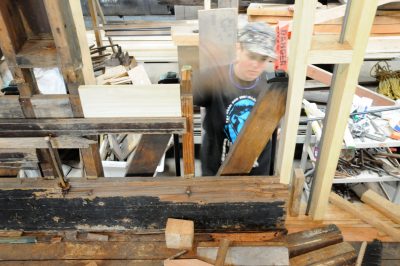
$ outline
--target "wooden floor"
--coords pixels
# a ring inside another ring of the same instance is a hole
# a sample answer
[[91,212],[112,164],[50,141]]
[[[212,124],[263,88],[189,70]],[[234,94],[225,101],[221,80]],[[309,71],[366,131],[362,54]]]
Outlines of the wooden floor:
[[[318,226],[328,224],[336,224],[342,232],[345,241],[371,241],[374,239],[378,239],[385,242],[393,242],[393,239],[384,233],[377,230],[373,227],[349,213],[344,211],[333,205],[329,204],[325,218],[323,221],[313,221],[310,216],[301,215],[298,217],[292,217],[288,216],[286,220],[286,227],[289,233],[306,230]],[[374,209],[361,203],[353,203],[356,204],[369,215],[380,219],[387,222],[400,230],[400,225],[393,222]],[[305,213],[305,204],[303,204],[301,213]]]

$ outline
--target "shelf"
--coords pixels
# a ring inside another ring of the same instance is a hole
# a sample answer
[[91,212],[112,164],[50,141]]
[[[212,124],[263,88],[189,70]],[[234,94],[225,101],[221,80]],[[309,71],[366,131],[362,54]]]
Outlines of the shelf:
[[386,140],[382,142],[366,138],[364,142],[361,141],[361,139],[357,138],[354,139],[355,148],[358,149],[370,148],[387,147],[400,147],[400,140],[395,140],[390,138],[386,138]]
[[366,170],[359,175],[351,177],[345,178],[340,178],[334,177],[333,184],[355,183],[363,182],[385,182],[396,181],[400,181],[400,176],[397,178],[387,175],[379,176],[378,174],[369,172],[370,171]]

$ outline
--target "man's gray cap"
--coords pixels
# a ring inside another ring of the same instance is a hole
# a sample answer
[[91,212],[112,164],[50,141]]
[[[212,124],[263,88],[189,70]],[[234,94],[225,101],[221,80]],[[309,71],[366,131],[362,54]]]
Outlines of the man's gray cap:
[[242,44],[244,48],[245,48],[251,52],[270,57],[276,59],[275,47],[276,37],[275,29],[265,23],[261,22],[250,22],[239,31],[238,41]]

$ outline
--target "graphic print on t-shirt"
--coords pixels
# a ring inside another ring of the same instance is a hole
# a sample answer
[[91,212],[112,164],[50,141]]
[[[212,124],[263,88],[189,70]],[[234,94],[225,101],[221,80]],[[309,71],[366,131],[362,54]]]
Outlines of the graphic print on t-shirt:
[[256,99],[253,97],[245,95],[234,99],[228,107],[226,111],[225,133],[230,143],[234,143],[238,135],[249,115],[254,105],[255,105]]

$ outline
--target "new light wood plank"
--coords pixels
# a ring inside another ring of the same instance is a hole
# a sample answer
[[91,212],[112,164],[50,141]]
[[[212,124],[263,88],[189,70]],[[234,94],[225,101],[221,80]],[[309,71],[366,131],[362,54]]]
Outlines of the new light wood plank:
[[342,64],[351,63],[353,51],[351,46],[346,42],[342,44],[338,43],[339,37],[338,35],[314,35],[312,41],[311,48],[309,52],[308,59],[308,64]]
[[115,86],[108,85],[104,86],[96,85],[85,85],[79,87],[79,93],[83,108],[84,116],[88,118],[113,117],[181,117],[180,91],[179,84],[156,84],[154,85],[113,85]]
[[352,103],[356,85],[366,49],[370,31],[375,14],[377,5],[377,0],[367,2],[361,1],[352,1],[347,24],[345,30],[344,40],[348,42],[353,48],[353,57],[351,65],[338,65],[335,79],[331,88],[331,93],[324,122],[324,130],[322,136],[319,155],[317,162],[316,170],[312,188],[311,197],[310,213],[314,219],[318,220],[323,219],[326,209],[334,175],[339,157],[344,134]]
[[97,47],[99,47],[103,46],[103,43],[101,37],[101,33],[99,29],[96,29],[99,25],[98,17],[96,7],[95,0],[89,0],[88,3],[88,7],[90,14],[92,22],[92,27],[94,30]]
[[336,206],[348,212],[367,223],[375,227],[379,230],[385,233],[396,241],[400,241],[400,230],[395,228],[388,223],[372,216],[367,215],[361,208],[355,206],[355,205],[344,199],[332,191],[329,196],[329,201],[331,202]]
[[256,3],[252,3],[248,6],[247,11],[247,15],[254,15],[275,16],[293,16],[293,11],[288,9],[290,5],[280,4],[266,4]]
[[392,202],[384,198],[372,190],[370,189],[368,190],[362,194],[361,199],[362,201],[371,206],[398,224],[400,224],[400,205]]
[[317,0],[310,1],[296,1],[294,9],[295,10],[294,17],[292,37],[289,54],[289,77],[288,96],[286,102],[287,109],[285,113],[284,122],[282,126],[282,132],[280,138],[285,141],[279,145],[278,154],[276,158],[276,167],[277,173],[280,177],[282,183],[289,183],[293,171],[292,166],[296,142],[296,138],[299,121],[299,116],[301,108],[304,90],[306,72],[308,60],[308,54],[311,48],[313,24]]

